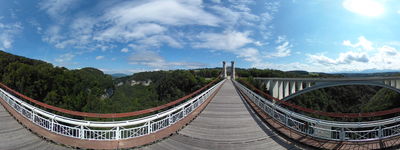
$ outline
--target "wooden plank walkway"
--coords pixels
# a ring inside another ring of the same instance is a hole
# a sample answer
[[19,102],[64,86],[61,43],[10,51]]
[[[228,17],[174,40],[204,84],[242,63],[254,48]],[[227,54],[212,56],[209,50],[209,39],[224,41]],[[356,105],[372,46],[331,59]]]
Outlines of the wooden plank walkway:
[[240,150],[247,149],[298,149],[294,144],[282,138],[276,134],[257,117],[248,105],[240,97],[231,80],[226,81],[221,89],[200,115],[180,131],[170,137],[148,146],[141,148],[146,150],[181,149],[217,149],[221,150],[226,149],[232,150],[236,149]]
[[58,145],[55,144],[45,140],[34,134],[25,128],[20,124],[6,111],[4,107],[0,104],[0,150],[27,150],[31,149],[50,150],[56,149],[58,150],[69,149],[69,148]]

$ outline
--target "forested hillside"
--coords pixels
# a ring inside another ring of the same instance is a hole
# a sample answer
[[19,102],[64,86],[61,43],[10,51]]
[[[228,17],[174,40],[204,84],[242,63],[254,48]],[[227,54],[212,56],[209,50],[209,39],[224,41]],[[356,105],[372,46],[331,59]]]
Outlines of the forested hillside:
[[[400,107],[400,94],[390,89],[373,86],[361,85],[353,85],[351,86],[343,86],[331,87],[317,90],[307,93],[303,94],[292,99],[290,102],[299,105],[303,107],[310,108],[314,110],[318,110],[326,112],[355,113],[374,112],[378,111],[387,110]],[[331,120],[348,121],[364,121],[380,119],[388,118],[392,117],[397,114],[379,117],[371,118],[348,119],[344,118],[335,118],[320,116],[317,114],[306,114],[314,117]]]
[[206,79],[212,77],[216,77],[220,69],[179,70],[171,71],[161,71],[137,73],[133,75],[115,79],[99,70],[94,68],[86,68],[74,70],[69,70],[62,67],[56,67],[51,64],[44,62],[14,55],[0,51],[0,81],[10,87],[34,99],[56,106],[72,110],[88,112],[108,113],[123,112],[145,109],[163,104],[181,97],[192,92],[208,83],[211,79]]

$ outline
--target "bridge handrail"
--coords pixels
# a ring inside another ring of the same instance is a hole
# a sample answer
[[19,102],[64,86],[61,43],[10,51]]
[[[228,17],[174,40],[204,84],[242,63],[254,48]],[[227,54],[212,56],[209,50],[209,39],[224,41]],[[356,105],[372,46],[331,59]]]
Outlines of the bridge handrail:
[[69,118],[64,116],[60,116],[35,107],[0,88],[0,97],[10,106],[24,117],[39,126],[54,133],[75,138],[94,140],[115,140],[133,138],[156,132],[169,126],[177,122],[195,110],[220,87],[225,80],[223,80],[198,95],[183,103],[177,106],[156,114],[136,119],[121,121],[112,121],[108,122],[96,121],[89,121]]
[[258,92],[259,93],[265,96],[269,99],[276,101],[276,104],[282,104],[289,107],[299,110],[304,112],[317,114],[323,116],[339,118],[360,118],[373,117],[377,117],[392,114],[396,113],[400,113],[400,108],[395,108],[387,110],[373,112],[355,113],[342,113],[326,112],[322,111],[314,110],[290,103],[284,100],[279,99],[272,96],[258,89],[252,85],[248,83],[244,83],[247,85]]
[[[400,131],[398,130],[400,127],[400,116],[387,119],[373,121],[357,122],[349,122],[331,121],[319,119],[314,118],[297,113],[293,112],[270,101],[252,91],[238,82],[234,81],[235,85],[248,97],[259,107],[266,113],[276,120],[281,123],[287,127],[297,131],[301,133],[309,135],[314,137],[319,138],[330,140],[341,141],[361,141],[374,140],[396,136],[400,136]],[[325,137],[317,133],[325,133],[329,134],[329,136]],[[305,124],[310,125],[306,132],[305,128]],[[313,129],[313,134],[307,131]],[[368,135],[369,137],[364,137]]]
[[137,111],[132,112],[118,113],[104,113],[106,114],[98,113],[92,113],[75,111],[62,108],[50,105],[31,98],[12,89],[2,83],[0,83],[0,88],[3,88],[20,97],[44,108],[70,115],[83,117],[102,118],[116,118],[131,117],[150,113],[158,111],[175,105],[199,93],[212,85],[221,78],[217,78],[212,81],[203,87],[185,96],[171,102],[155,107]]
[[291,81],[314,81],[323,82],[340,81],[358,81],[371,80],[375,81],[386,80],[400,80],[400,77],[349,77],[343,78],[345,77],[329,78],[314,78],[316,77],[310,78],[288,78],[270,77],[254,77],[254,79],[263,80],[285,80],[285,81],[289,79]]

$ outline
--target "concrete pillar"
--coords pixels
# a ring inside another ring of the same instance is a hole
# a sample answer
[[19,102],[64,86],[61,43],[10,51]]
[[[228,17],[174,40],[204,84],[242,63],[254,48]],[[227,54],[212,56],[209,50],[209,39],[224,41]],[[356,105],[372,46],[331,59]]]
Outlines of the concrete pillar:
[[272,92],[271,93],[273,97],[278,98],[279,93],[278,82],[279,81],[271,81],[270,88]]
[[290,95],[295,93],[296,91],[296,81],[291,81],[290,84]]
[[226,66],[226,62],[225,61],[221,62],[223,63],[223,78],[227,78]]
[[231,70],[232,68],[231,73],[231,77],[234,81],[235,79],[235,70],[234,61],[231,61]]
[[283,81],[278,81],[278,86],[279,92],[277,93],[279,93],[277,98],[280,99],[282,99],[284,95],[282,94],[284,93],[283,86]]
[[282,81],[284,85],[283,86],[284,91],[283,92],[283,97],[282,98],[289,96],[290,84],[289,86],[290,81]]
[[390,80],[391,83],[390,86],[395,87],[396,87],[396,81],[394,80]]
[[297,91],[299,91],[303,90],[303,81],[298,81],[296,85],[297,85]]
[[386,85],[390,85],[390,84],[389,80],[384,80],[384,84]]
[[306,82],[306,88],[312,87],[311,86],[311,82]]
[[271,80],[267,80],[266,83],[266,87],[267,91],[270,91],[270,88]]
[[396,80],[396,88],[399,89],[400,89],[400,80]]

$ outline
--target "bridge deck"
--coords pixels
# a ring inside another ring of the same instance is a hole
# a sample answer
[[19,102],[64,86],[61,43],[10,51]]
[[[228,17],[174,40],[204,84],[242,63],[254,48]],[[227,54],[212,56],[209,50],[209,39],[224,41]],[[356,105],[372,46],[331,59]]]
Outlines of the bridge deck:
[[189,124],[176,134],[166,139],[143,148],[144,149],[223,149],[298,149],[287,141],[281,138],[268,128],[252,111],[241,99],[231,81],[227,81],[225,83],[217,94],[200,115]]
[[43,139],[32,133],[21,125],[12,117],[10,115],[4,108],[0,103],[0,149],[2,150],[25,149],[58,149],[56,150],[68,149],[68,148],[54,144]]

